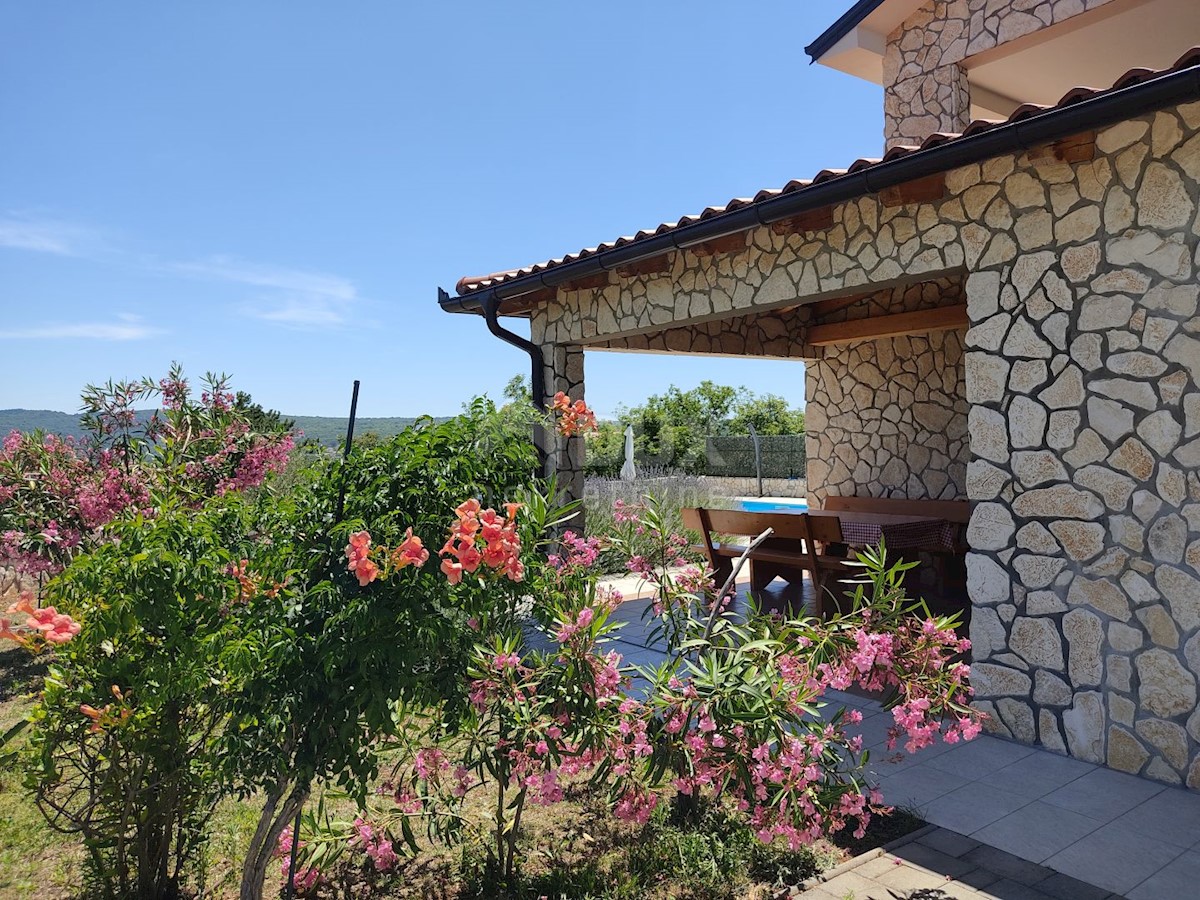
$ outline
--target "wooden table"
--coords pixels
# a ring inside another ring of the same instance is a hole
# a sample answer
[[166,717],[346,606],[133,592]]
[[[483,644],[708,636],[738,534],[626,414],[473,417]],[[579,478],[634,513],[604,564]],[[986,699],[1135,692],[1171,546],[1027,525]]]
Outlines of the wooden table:
[[953,553],[956,544],[957,526],[945,519],[934,517],[902,514],[812,509],[807,514],[815,518],[836,518],[840,521],[844,542],[851,547],[877,546],[882,538],[889,550],[924,551],[934,553]]

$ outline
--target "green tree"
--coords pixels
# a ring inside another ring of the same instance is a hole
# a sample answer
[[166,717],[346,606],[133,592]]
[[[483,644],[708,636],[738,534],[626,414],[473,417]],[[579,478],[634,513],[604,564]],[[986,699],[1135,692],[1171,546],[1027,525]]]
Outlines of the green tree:
[[531,395],[531,389],[529,384],[529,380],[525,375],[517,374],[508,381],[503,390],[502,396],[511,403],[529,403]]
[[757,433],[764,436],[802,434],[805,430],[803,410],[791,408],[784,397],[770,393],[761,395],[748,395],[739,401],[729,425],[729,434],[742,435],[749,433],[749,426],[753,425]]
[[242,391],[237,391],[234,402],[234,409],[248,421],[254,431],[264,434],[270,434],[290,431],[294,429],[296,424],[294,419],[285,419],[279,411],[273,409],[265,410],[262,405],[253,401],[249,393]]

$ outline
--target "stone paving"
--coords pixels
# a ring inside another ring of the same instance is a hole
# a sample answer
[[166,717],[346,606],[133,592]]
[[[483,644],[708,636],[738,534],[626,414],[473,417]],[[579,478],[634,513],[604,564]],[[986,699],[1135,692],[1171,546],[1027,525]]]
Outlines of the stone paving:
[[798,894],[806,900],[959,900],[1110,900],[1117,895],[937,826],[929,826],[875,854],[867,854],[829,873],[826,880]]
[[[989,897],[1037,900],[1047,898],[1173,900],[1200,896],[1200,794],[1155,782],[992,736],[982,736],[964,745],[937,745],[913,755],[885,750],[891,717],[876,700],[848,693],[830,692],[829,701],[862,710],[861,732],[872,757],[869,767],[889,803],[909,809],[942,831],[890,856],[902,862],[876,863],[846,879],[847,889],[830,894],[831,882],[805,894],[817,900],[854,895],[854,900],[929,900]],[[666,656],[650,639],[648,626],[641,618],[647,600],[629,600],[615,615],[626,623],[615,646],[634,665],[657,666]]]

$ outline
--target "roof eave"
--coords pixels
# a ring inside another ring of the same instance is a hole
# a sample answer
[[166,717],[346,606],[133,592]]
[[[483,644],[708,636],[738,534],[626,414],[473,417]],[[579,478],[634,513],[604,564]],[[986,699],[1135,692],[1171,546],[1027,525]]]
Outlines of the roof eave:
[[812,63],[817,62],[822,56],[855,28],[868,16],[887,0],[857,0],[857,2],[820,35],[804,48]]
[[783,194],[649,237],[602,250],[568,262],[453,297],[439,290],[439,303],[445,312],[480,314],[485,300],[504,301],[676,250],[869,194],[913,180],[1008,153],[1020,152],[1090,129],[1105,127],[1164,107],[1200,99],[1200,64],[1195,64],[1066,105],[1039,112],[979,132],[958,137]]

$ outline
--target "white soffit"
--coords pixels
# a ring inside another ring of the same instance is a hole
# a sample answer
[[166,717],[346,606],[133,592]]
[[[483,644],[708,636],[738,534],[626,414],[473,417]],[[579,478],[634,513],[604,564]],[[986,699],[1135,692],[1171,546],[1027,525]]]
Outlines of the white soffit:
[[816,62],[878,84],[882,84],[882,61],[886,45],[887,36],[922,6],[925,0],[887,0],[869,14],[856,26],[820,57]]
[[1056,104],[1066,92],[1077,86],[1100,87],[1111,85],[1131,68],[1159,69],[1171,66],[1185,51],[1200,44],[1200,0],[1118,0],[1092,11],[964,61],[970,82],[973,108],[987,115],[1008,116],[1020,103]]

